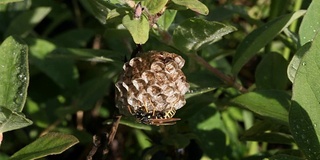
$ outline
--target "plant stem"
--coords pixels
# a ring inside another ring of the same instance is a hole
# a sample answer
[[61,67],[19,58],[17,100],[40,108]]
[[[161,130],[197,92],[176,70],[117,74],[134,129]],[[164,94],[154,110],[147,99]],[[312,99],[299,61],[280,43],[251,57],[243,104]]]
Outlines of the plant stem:
[[196,54],[189,54],[190,56],[200,64],[203,66],[220,79],[227,85],[237,89],[238,90],[243,93],[246,93],[247,91],[247,89],[245,88],[240,84],[236,82],[235,82],[233,78],[224,74],[219,70],[211,66],[208,62],[198,55]]

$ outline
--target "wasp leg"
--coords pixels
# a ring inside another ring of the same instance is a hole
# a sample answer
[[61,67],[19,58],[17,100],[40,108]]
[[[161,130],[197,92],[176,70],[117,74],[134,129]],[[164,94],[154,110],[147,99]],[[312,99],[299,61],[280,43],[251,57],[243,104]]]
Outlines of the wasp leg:
[[178,118],[170,118],[168,119],[150,119],[151,124],[154,125],[158,126],[163,125],[173,125],[177,123],[175,122],[182,119]]

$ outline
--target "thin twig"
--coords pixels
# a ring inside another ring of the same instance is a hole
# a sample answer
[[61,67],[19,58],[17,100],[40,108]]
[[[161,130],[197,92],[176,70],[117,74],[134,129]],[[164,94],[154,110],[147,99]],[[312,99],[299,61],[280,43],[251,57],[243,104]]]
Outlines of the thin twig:
[[98,136],[94,135],[93,138],[93,146],[87,157],[87,160],[92,160],[93,155],[96,153],[101,143],[100,138]]
[[109,133],[107,139],[108,137],[108,141],[107,146],[109,146],[105,149],[104,149],[103,153],[104,155],[108,154],[109,151],[108,148],[111,144],[113,141],[117,131],[121,117],[123,116],[119,115],[117,115],[112,124],[112,127]]
[[211,66],[208,62],[198,55],[196,54],[189,54],[192,58],[196,60],[196,61],[207,69],[219,78],[226,84],[229,86],[231,86],[239,90],[240,92],[245,93],[247,92],[247,89],[242,86],[242,85],[238,83],[232,78],[231,77],[224,74],[219,70]]

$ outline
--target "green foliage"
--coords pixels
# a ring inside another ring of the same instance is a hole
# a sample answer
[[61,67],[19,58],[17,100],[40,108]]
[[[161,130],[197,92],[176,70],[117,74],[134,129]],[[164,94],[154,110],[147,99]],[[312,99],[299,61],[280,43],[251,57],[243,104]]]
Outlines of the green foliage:
[[66,135],[59,133],[49,133],[43,136],[42,136],[17,152],[9,159],[12,160],[24,160],[37,159],[52,154],[58,154],[62,153],[62,152],[78,142],[77,138],[71,135]]
[[[246,2],[238,0],[232,1],[188,0],[145,0],[138,4],[137,0],[79,0],[62,1],[48,0],[5,0],[0,3],[0,138],[3,138],[0,155],[0,159],[83,159],[91,154],[90,150],[94,144],[98,150],[93,155],[93,159],[256,159],[313,159],[320,159],[320,117],[320,87],[319,82],[320,74],[320,58],[319,13],[320,1],[284,0],[254,1]],[[108,138],[113,136],[110,131],[114,130],[114,116],[119,114],[114,102],[114,84],[122,70],[123,63],[129,60],[137,45],[141,43],[143,51],[162,50],[179,54],[187,61],[183,69],[191,87],[186,96],[187,102],[185,106],[178,110],[174,117],[182,119],[174,125],[164,126],[151,126],[138,123],[134,117],[122,117],[113,141],[112,147],[108,147]],[[104,151],[109,151],[107,155],[103,155]]]

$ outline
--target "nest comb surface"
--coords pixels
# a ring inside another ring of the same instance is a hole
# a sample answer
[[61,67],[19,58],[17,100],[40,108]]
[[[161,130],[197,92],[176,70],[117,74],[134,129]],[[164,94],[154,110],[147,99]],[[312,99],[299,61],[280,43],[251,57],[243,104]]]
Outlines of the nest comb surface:
[[185,61],[182,57],[176,54],[162,51],[151,51],[140,54],[123,65],[123,72],[116,83],[116,107],[119,108],[120,113],[126,115],[131,115],[135,116],[148,115],[152,116],[155,113],[164,113],[170,110],[177,110],[184,106],[186,102],[184,96],[189,89],[189,85],[186,81],[186,78],[181,69],[184,65]]

